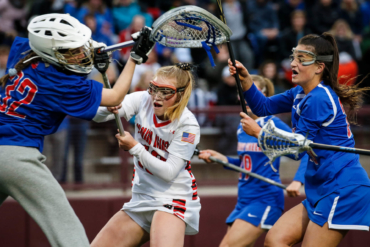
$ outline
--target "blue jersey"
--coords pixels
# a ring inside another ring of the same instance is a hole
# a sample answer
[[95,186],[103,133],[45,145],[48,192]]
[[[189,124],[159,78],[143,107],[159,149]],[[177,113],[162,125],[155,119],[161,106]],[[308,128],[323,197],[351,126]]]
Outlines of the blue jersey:
[[[42,153],[44,136],[54,133],[56,131],[66,115],[70,115],[74,117],[90,120],[94,117],[100,104],[102,95],[102,84],[96,81],[86,79],[86,77],[74,74],[67,74],[60,71],[51,65],[47,65],[42,62],[31,64],[14,76],[9,78],[4,87],[0,92],[0,145],[11,145],[31,147],[37,147]],[[13,43],[8,60],[7,67],[7,74],[10,67],[14,68],[15,64],[25,56],[23,52],[30,50],[28,39],[17,37]]]
[[[281,183],[279,173],[273,171],[269,165],[266,165],[269,161],[268,157],[264,154],[258,146],[258,142],[257,138],[250,136],[243,131],[241,124],[240,123],[237,133],[238,140],[237,151],[239,159],[233,159],[228,157],[228,161],[248,171],[252,172]],[[238,187],[238,201],[251,202],[257,202],[277,207],[283,210],[284,206],[284,198],[283,189],[265,182],[256,178],[251,177],[240,172]],[[291,128],[278,118],[274,116],[268,116],[270,117],[260,118],[255,121],[262,127],[270,119],[272,119],[277,127],[286,131],[291,132]],[[302,160],[301,164],[294,179],[303,183],[304,183],[304,173],[306,168],[307,160]],[[278,170],[280,165],[280,158],[278,158],[273,162],[273,166]]]
[[[261,116],[270,115],[285,112],[292,112],[292,126],[294,131],[305,136],[308,131],[308,139],[316,143],[349,147],[354,147],[355,142],[348,123],[345,112],[339,98],[333,90],[322,82],[319,85],[306,95],[302,87],[298,86],[280,94],[267,98],[253,85],[248,91],[244,92],[244,96],[252,110],[256,115]],[[359,162],[359,155],[357,154],[334,151],[313,149],[317,156],[310,155],[310,159],[307,166],[307,170],[305,174],[305,187],[307,199],[313,205],[322,198],[340,188],[351,185],[357,184],[370,186],[370,181],[366,172],[361,166]],[[301,158],[304,153],[299,156]]]

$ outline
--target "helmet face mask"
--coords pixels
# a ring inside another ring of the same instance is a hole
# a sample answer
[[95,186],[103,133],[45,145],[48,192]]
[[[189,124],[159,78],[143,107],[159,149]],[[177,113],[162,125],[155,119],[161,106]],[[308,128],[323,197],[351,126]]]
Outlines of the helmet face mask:
[[93,68],[93,42],[91,39],[91,30],[86,26],[82,24],[76,19],[67,14],[47,14],[33,18],[27,28],[29,32],[29,42],[31,49],[41,57],[45,61],[49,63],[76,73],[85,74],[89,74]]

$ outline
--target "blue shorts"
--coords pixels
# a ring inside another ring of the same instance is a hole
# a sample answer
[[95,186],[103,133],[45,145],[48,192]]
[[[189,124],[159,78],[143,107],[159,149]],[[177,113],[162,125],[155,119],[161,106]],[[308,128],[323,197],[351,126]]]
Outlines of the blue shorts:
[[329,229],[346,230],[364,230],[369,231],[370,219],[370,187],[359,185],[352,185],[339,189],[318,201],[315,206],[310,204],[307,199],[302,202],[308,213],[308,216],[311,221],[321,226],[328,222]]
[[272,206],[264,204],[257,203],[246,204],[238,203],[233,211],[229,216],[226,221],[227,224],[232,224],[236,219],[240,219],[250,223],[257,227],[260,225],[262,229],[270,229],[280,217],[284,211],[276,206]]

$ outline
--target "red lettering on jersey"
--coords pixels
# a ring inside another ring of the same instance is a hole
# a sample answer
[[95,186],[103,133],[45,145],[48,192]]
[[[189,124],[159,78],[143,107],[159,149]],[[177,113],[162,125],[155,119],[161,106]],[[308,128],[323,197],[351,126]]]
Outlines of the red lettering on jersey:
[[162,161],[166,161],[166,159],[161,156],[160,156],[154,149],[151,153],[153,156],[161,160]]
[[164,151],[167,152],[167,149],[169,145],[169,142],[167,141],[162,140],[160,137],[156,136],[155,140],[154,147]]
[[31,66],[34,70],[35,69],[38,67],[39,63],[39,62],[35,63],[32,63]]

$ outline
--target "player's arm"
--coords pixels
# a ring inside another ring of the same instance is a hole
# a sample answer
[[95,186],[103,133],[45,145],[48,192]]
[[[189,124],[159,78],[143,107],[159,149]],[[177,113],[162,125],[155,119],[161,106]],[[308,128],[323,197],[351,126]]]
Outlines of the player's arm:
[[[239,167],[241,162],[240,158],[234,158],[226,156],[220,153],[213,150],[202,150],[198,156],[201,159],[208,163],[212,163],[213,161],[209,159],[211,156],[222,161],[232,164]],[[225,170],[226,169],[231,170],[235,171],[235,170],[225,166],[223,166]]]
[[289,196],[293,197],[301,195],[300,194],[300,189],[304,183],[305,179],[304,180],[304,175],[306,171],[307,165],[309,158],[310,157],[306,154],[301,160],[300,165],[297,171],[293,180],[288,186],[286,190],[288,195]]

